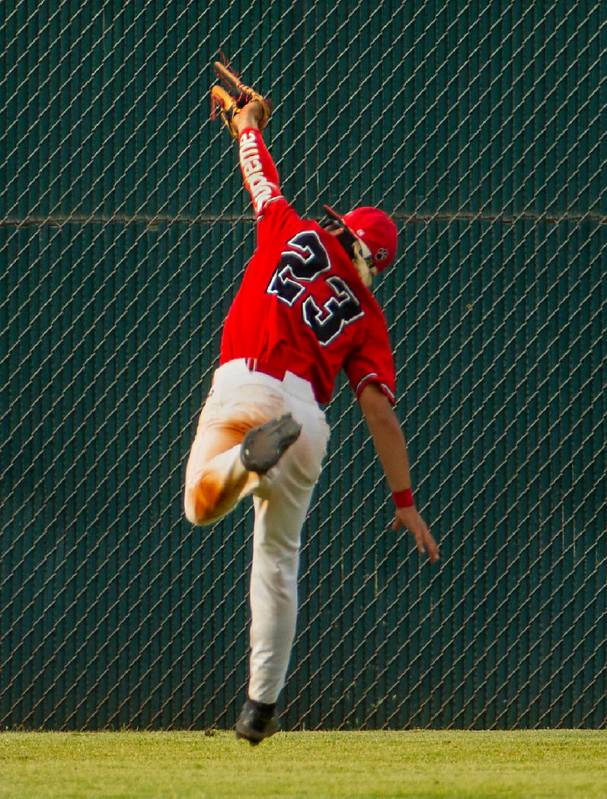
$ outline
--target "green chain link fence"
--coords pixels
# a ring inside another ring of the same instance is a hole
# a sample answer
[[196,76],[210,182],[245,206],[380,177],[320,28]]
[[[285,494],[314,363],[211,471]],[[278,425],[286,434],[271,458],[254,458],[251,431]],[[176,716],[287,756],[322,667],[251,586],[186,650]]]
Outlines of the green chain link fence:
[[253,246],[254,229],[231,141],[209,115],[210,60],[223,48],[250,81],[272,96],[276,109],[266,137],[279,166],[285,192],[301,213],[318,217],[322,205],[380,204],[394,215],[400,227],[400,258],[376,289],[389,323],[398,371],[398,411],[408,435],[419,502],[443,548],[440,568],[422,566],[409,541],[390,532],[391,502],[349,388],[341,381],[329,412],[333,441],[304,533],[298,633],[282,709],[285,728],[602,726],[606,721],[607,566],[605,473],[606,161],[604,134],[607,11],[602,2],[457,2],[307,3],[18,0],[0,5],[0,231],[2,342],[0,725],[10,728],[199,727],[232,725],[246,686],[251,509],[245,506],[211,529],[192,529],[181,514],[183,468],[217,356],[220,326]]

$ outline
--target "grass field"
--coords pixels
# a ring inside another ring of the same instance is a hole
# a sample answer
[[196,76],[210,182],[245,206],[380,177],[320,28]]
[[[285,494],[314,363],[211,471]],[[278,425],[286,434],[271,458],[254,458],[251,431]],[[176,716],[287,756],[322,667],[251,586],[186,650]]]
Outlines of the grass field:
[[516,732],[416,731],[408,732],[302,732],[279,734],[254,749],[225,732],[0,733],[0,798],[25,799],[100,797],[191,797],[212,799],[258,797],[372,798],[488,797],[536,797],[593,799],[607,797],[607,731],[522,731]]

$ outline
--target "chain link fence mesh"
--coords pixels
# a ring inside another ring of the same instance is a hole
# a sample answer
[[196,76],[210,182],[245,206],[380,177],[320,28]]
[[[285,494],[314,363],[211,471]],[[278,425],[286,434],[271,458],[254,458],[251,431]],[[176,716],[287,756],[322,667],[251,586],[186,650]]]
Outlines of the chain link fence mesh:
[[272,95],[276,110],[266,137],[279,168],[285,193],[302,214],[318,217],[322,205],[380,204],[399,221],[401,257],[376,288],[389,323],[398,371],[398,411],[408,438],[420,506],[440,541],[444,560],[436,570],[421,564],[409,541],[388,531],[392,511],[385,484],[348,386],[340,382],[328,413],[333,432],[329,455],[304,532],[297,639],[282,707],[285,728],[602,726],[606,720],[607,566],[605,472],[606,151],[604,142],[606,9],[600,2],[509,3],[489,2],[282,3],[24,0],[0,4],[0,229],[2,344],[0,723],[5,728],[225,727],[232,724],[244,695],[247,673],[247,586],[253,514],[247,505],[210,529],[191,529],[180,510],[184,464],[216,360],[220,327],[254,243],[254,228],[232,144],[209,115],[210,62],[223,47],[250,82]]

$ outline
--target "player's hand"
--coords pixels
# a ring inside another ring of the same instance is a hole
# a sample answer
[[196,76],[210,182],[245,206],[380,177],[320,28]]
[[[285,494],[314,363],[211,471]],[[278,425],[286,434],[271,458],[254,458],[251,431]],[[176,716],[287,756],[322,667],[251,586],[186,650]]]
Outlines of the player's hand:
[[253,100],[245,105],[234,119],[234,125],[239,133],[246,128],[254,128],[259,129],[259,123],[263,116],[263,108],[260,102],[256,100]]
[[414,536],[417,549],[420,554],[427,553],[429,559],[431,563],[435,563],[440,559],[440,555],[438,547],[425,522],[414,506],[410,507],[398,508],[397,507],[394,520],[392,524],[392,529],[396,531],[404,527]]

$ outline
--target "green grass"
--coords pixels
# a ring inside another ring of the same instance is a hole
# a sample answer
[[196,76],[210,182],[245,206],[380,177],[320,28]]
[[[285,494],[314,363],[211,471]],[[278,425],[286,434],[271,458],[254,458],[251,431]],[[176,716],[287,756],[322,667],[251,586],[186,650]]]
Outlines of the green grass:
[[212,734],[200,732],[0,733],[0,798],[25,799],[100,797],[190,797],[216,799],[227,797],[281,797],[345,798],[430,797],[498,797],[590,799],[607,797],[607,731],[529,731],[505,732],[445,731],[416,731],[408,732],[312,732],[282,733],[254,748],[223,731]]

